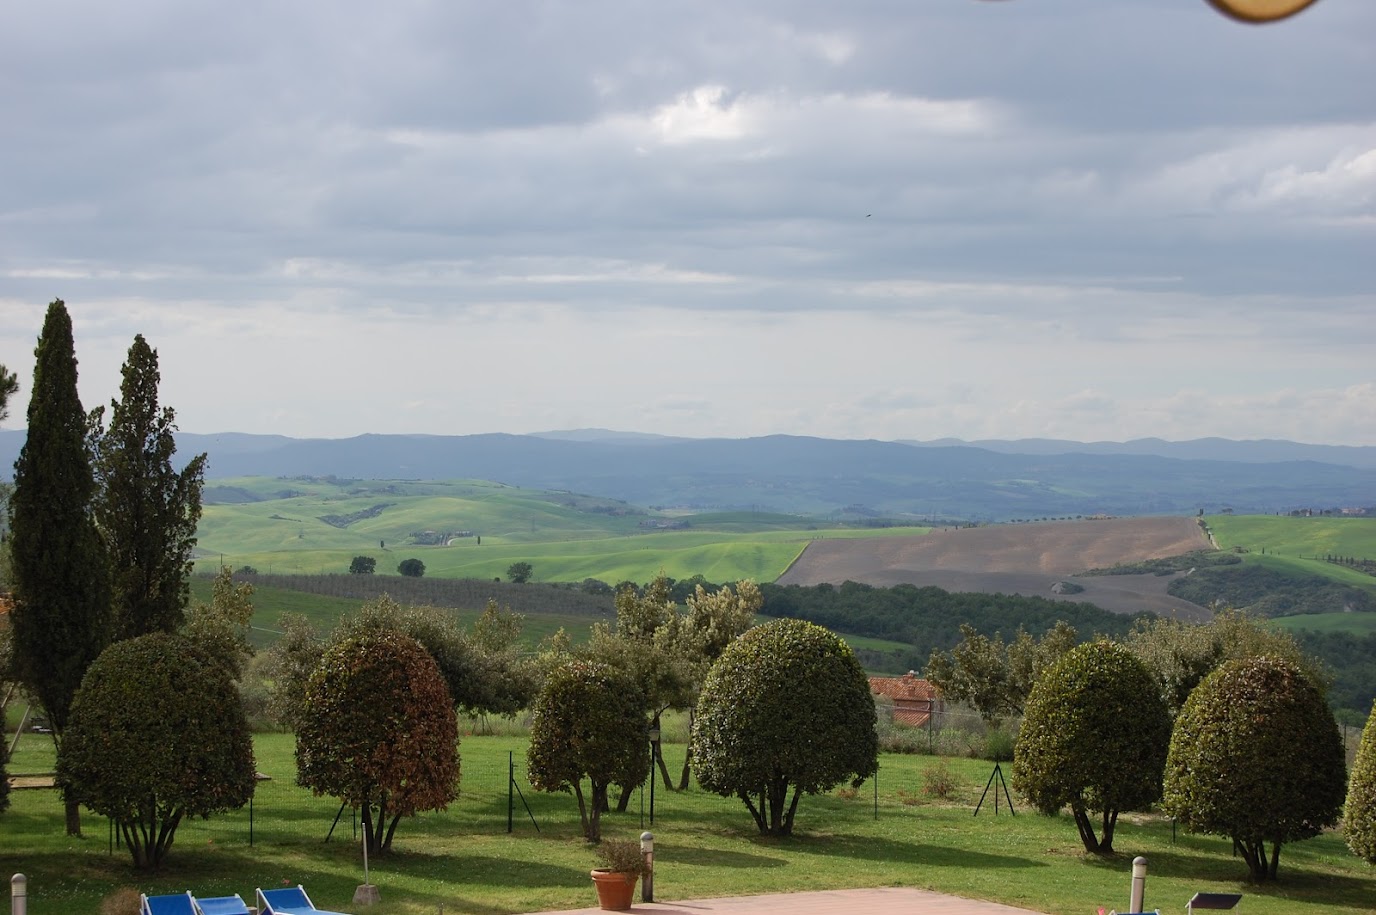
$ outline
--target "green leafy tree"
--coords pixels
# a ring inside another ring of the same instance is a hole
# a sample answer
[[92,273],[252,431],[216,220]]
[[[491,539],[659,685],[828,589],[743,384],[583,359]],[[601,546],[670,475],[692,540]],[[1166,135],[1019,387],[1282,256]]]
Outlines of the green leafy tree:
[[95,519],[110,552],[116,639],[129,638],[155,631],[173,631],[182,625],[190,593],[189,586],[207,455],[197,455],[180,470],[174,469],[176,423],[173,408],[158,406],[160,375],[157,352],[137,334],[123,366],[120,399],[111,402],[109,429],[104,428],[104,407],[95,408],[88,419],[97,494],[93,504]]
[[1219,608],[1208,623],[1198,624],[1166,619],[1138,621],[1125,643],[1153,672],[1172,715],[1177,714],[1195,687],[1211,672],[1227,661],[1266,655],[1286,659],[1300,667],[1315,685],[1326,691],[1330,676],[1321,663],[1304,652],[1292,634],[1284,630],[1263,626],[1260,621],[1243,611]]
[[[1012,783],[1039,811],[1052,816],[1069,805],[1086,851],[1111,855],[1117,818],[1121,811],[1143,809],[1160,798],[1163,767],[1172,724],[1148,668],[1124,647],[1105,639],[1077,646],[1048,668],[1031,691],[1021,731],[1014,752]],[[1101,815],[1097,836],[1091,814]]]
[[1298,666],[1287,660],[1265,656],[1225,662],[1198,685],[1176,718],[1166,765],[1163,807],[1190,831],[1228,836],[1247,863],[1252,881],[1275,880],[1281,847],[1286,843],[1313,837],[1337,822],[1346,786],[1344,751],[1338,726],[1321,693]]
[[75,700],[57,764],[57,780],[68,802],[81,804],[112,819],[137,868],[157,868],[171,848],[178,827],[184,819],[241,808],[251,799],[256,781],[251,735],[236,689],[219,666],[205,663],[198,648],[180,635],[155,633],[113,644],[90,666]]
[[[86,415],[79,401],[71,319],[61,299],[50,304],[37,348],[26,440],[16,463],[10,510],[11,581],[16,605],[12,613],[13,673],[46,712],[60,756],[72,701],[86,671],[109,642],[112,628],[109,572],[105,547],[90,512],[97,491],[86,444]],[[69,834],[80,835],[80,806],[68,800],[65,823]]]
[[[580,657],[608,665],[629,674],[639,687],[638,693],[644,700],[643,714],[647,717],[649,727],[658,730],[662,713],[670,707],[682,707],[687,703],[691,672],[684,656],[657,638],[663,629],[677,618],[677,608],[670,596],[670,580],[662,573],[642,591],[623,587],[615,596],[616,618],[614,629],[601,622],[594,624],[589,641],[576,652]],[[618,801],[618,810],[624,811],[629,803],[630,791],[638,782],[620,782],[622,791]],[[659,759],[666,786],[672,787],[666,768],[656,746],[654,756]]]
[[724,796],[736,795],[746,804],[761,834],[791,835],[800,796],[828,791],[847,779],[856,787],[877,771],[876,711],[867,678],[849,646],[828,629],[800,620],[781,619],[753,628],[728,645],[708,674],[699,699],[692,737],[693,768],[701,787]]
[[1343,820],[1343,827],[1347,842],[1353,853],[1372,864],[1376,864],[1376,704],[1374,704],[1365,726],[1357,754],[1351,772]]
[[1076,629],[1059,620],[1039,641],[1020,628],[1012,642],[1005,644],[999,632],[990,639],[968,624],[960,624],[962,640],[949,654],[935,650],[928,661],[926,677],[947,700],[967,703],[975,708],[986,722],[997,725],[1004,717],[1022,715],[1031,690],[1043,672],[1076,644]]
[[521,584],[528,582],[531,578],[533,574],[533,566],[528,562],[520,561],[511,564],[508,568],[506,573],[508,580],[514,583]]
[[[700,583],[687,598],[685,612],[671,617],[655,633],[655,643],[687,665],[686,703],[690,731],[696,715],[698,699],[710,668],[730,644],[752,626],[763,602],[760,590],[752,580],[742,580],[733,587],[725,586],[710,592]],[[681,791],[688,786],[692,760],[691,743],[686,753],[678,787]],[[668,783],[662,754],[657,753],[664,779]]]
[[397,569],[398,573],[403,576],[417,578],[423,577],[425,570],[425,565],[420,559],[414,558],[409,558],[400,562]]
[[[557,666],[548,675],[533,705],[527,755],[528,773],[532,786],[546,792],[573,792],[577,798],[584,837],[593,843],[601,840],[601,813],[606,808],[610,784],[640,784],[650,772],[643,698],[633,677],[608,665],[575,658]],[[582,779],[590,782],[591,798],[583,794]]]
[[349,569],[349,574],[365,574],[370,575],[375,573],[376,565],[376,558],[361,555],[353,557]]
[[254,587],[251,583],[234,581],[234,574],[228,566],[222,566],[212,584],[211,602],[193,601],[182,631],[200,651],[206,663],[218,666],[229,679],[239,682],[254,651],[249,639],[252,618],[255,611],[253,600]]
[[324,641],[307,618],[300,614],[286,613],[279,616],[278,627],[281,634],[271,648],[264,653],[261,668],[261,674],[266,684],[268,716],[279,725],[294,732],[299,730],[305,713],[307,686],[324,653]]
[[335,644],[326,652],[307,685],[305,706],[296,737],[297,782],[318,795],[330,795],[361,809],[361,820],[369,851],[376,854],[389,852],[399,820],[426,810],[444,810],[457,796],[460,773],[456,716],[444,680],[432,656],[414,639],[393,631],[367,632]]
[[4,365],[0,363],[0,423],[8,418],[9,410],[9,400],[18,393],[19,387],[17,376],[12,372],[8,371]]

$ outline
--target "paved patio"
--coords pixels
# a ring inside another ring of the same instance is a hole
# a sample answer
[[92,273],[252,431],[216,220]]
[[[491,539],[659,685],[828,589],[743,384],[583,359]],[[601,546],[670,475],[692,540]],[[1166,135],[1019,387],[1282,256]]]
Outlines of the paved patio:
[[[918,911],[926,915],[1030,915],[1031,910],[915,889],[884,888],[821,891],[648,903],[635,902],[630,912],[645,915],[764,915],[782,913],[789,915],[910,915]],[[594,906],[543,915],[597,915],[602,911]]]

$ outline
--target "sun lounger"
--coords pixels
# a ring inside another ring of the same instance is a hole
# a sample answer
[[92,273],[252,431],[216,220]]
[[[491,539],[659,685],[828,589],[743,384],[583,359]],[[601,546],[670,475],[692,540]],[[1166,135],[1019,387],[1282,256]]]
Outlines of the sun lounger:
[[230,896],[212,897],[202,898],[193,896],[193,903],[197,915],[250,915],[250,911],[241,896],[237,893]]
[[141,903],[140,910],[142,915],[197,915],[190,891],[178,894],[169,894],[149,896],[145,894],[140,895]]
[[297,887],[265,890],[258,888],[256,894],[260,915],[342,915],[344,914],[319,909],[312,903],[303,886],[299,884]]

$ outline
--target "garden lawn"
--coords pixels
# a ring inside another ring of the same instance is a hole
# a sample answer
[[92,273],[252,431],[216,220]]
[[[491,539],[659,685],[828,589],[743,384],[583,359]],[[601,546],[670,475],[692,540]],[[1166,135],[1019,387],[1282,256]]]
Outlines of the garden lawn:
[[[605,835],[634,838],[646,827],[656,834],[656,896],[661,900],[850,887],[903,885],[993,900],[1048,913],[1084,913],[1126,905],[1132,857],[1145,854],[1151,867],[1146,891],[1149,907],[1177,913],[1196,891],[1243,892],[1247,915],[1371,912],[1376,877],[1334,834],[1284,848],[1278,884],[1258,889],[1242,883],[1246,870],[1225,839],[1181,835],[1173,842],[1169,820],[1125,814],[1115,839],[1120,854],[1106,861],[1082,853],[1071,818],[993,812],[988,800],[978,818],[971,814],[993,766],[979,761],[885,755],[875,785],[802,800],[793,839],[760,838],[740,801],[704,793],[655,790],[655,824],[648,824],[649,792],[633,794],[629,812],[604,817]],[[0,815],[0,865],[29,877],[30,908],[35,914],[96,912],[103,896],[126,885],[148,893],[252,894],[254,888],[304,884],[320,907],[358,912],[349,900],[364,875],[349,811],[344,811],[330,842],[324,841],[340,805],[294,786],[291,736],[265,733],[257,737],[258,770],[271,778],[258,784],[250,846],[248,810],[183,825],[162,872],[151,876],[132,871],[127,852],[111,848],[107,821],[87,813],[83,840],[63,836],[60,798],[51,790],[14,790],[11,810]],[[462,797],[447,811],[404,821],[397,831],[393,853],[370,862],[383,901],[369,915],[433,915],[439,910],[490,915],[592,906],[596,897],[588,875],[594,857],[581,839],[574,798],[533,792],[523,780],[524,737],[464,737]],[[9,767],[10,774],[51,770],[51,742],[32,734],[25,737]],[[955,798],[943,802],[923,795],[924,771],[946,764],[959,783]],[[513,833],[507,834],[506,774],[509,752],[539,832],[517,798]],[[669,744],[665,755],[675,779],[683,760],[683,744]]]

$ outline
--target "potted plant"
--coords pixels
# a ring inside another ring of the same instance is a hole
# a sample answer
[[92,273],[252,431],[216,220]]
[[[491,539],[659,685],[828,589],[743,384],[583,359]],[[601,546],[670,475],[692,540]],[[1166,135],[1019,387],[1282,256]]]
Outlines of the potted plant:
[[645,863],[638,843],[630,840],[616,839],[604,839],[594,849],[600,865],[591,870],[591,876],[597,888],[600,908],[604,910],[625,911],[630,909],[637,880],[645,871]]

